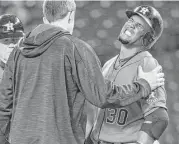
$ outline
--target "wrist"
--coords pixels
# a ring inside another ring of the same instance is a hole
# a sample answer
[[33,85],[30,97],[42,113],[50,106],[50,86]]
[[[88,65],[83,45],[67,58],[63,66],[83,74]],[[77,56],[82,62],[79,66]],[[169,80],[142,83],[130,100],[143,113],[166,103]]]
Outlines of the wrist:
[[142,86],[147,94],[142,97],[147,97],[152,91],[152,90],[149,83],[144,79],[142,78],[141,78],[136,81],[140,86],[140,90]]

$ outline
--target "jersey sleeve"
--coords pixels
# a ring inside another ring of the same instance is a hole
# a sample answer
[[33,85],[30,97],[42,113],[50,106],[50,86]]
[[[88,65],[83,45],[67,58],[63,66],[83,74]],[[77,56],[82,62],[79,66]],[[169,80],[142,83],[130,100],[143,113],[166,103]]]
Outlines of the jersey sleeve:
[[[154,109],[155,108],[159,107],[163,107],[166,108],[166,102],[167,96],[165,88],[165,86],[160,86],[162,87],[159,87],[155,90],[149,95],[144,103],[143,108],[145,115],[147,115],[151,113]],[[145,57],[142,62],[141,64],[144,72],[148,72],[153,70],[154,69],[159,65],[157,60],[155,58],[151,57]]]
[[153,70],[154,69],[158,66],[158,64],[157,60],[152,57],[145,57],[142,62],[142,64],[141,64],[144,72],[148,72]]

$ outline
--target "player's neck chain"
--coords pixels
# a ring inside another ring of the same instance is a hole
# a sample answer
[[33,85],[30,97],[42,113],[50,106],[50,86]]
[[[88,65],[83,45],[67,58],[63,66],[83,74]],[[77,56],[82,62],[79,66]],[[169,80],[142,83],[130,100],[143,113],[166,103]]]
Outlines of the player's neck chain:
[[[112,81],[114,82],[120,70],[117,69],[120,67],[122,67],[134,57],[138,54],[142,52],[143,51],[140,51],[134,54],[134,55],[127,59],[125,59],[126,61],[122,64],[119,63],[121,63],[120,60],[118,60],[120,55],[121,54],[118,55],[113,65],[112,74],[113,76],[114,71],[117,70],[118,70],[115,75]],[[117,65],[116,67],[117,60],[119,64],[118,66]]]
[[[132,56],[128,58],[122,59],[118,58],[120,57],[120,54],[118,55],[113,65],[113,69],[116,70],[120,67],[122,67],[134,57],[141,52],[143,51],[140,51],[136,53]],[[117,63],[118,63],[118,64],[117,65]]]

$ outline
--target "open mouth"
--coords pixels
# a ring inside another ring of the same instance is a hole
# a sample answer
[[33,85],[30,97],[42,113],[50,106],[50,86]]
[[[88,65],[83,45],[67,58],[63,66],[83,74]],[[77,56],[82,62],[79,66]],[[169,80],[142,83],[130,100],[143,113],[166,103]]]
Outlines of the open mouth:
[[124,29],[124,33],[126,36],[131,37],[133,34],[134,36],[135,31],[135,27],[132,25],[126,25]]
[[132,36],[132,32],[127,29],[123,32],[128,36],[131,37]]
[[134,35],[134,31],[133,28],[128,27],[128,28],[125,29],[124,34],[130,37],[133,35]]

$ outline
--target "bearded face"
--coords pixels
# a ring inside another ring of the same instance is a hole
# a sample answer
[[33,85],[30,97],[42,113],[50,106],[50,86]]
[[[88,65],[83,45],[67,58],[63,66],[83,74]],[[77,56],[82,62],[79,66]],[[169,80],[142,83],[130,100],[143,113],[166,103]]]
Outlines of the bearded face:
[[131,45],[138,41],[142,37],[150,30],[150,26],[146,23],[144,19],[137,15],[135,15],[131,17],[124,25],[119,35],[119,40],[122,44],[126,45],[128,45],[126,44]]

